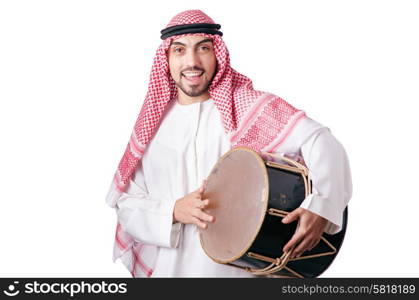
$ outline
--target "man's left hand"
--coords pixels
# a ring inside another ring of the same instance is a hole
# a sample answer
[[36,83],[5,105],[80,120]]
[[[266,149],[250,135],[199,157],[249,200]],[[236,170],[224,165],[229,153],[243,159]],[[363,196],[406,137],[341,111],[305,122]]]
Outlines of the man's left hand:
[[286,224],[290,223],[294,221],[298,220],[298,223],[296,231],[288,243],[284,246],[283,251],[288,253],[295,245],[295,248],[291,254],[290,258],[293,258],[301,256],[301,254],[308,250],[310,250],[316,246],[320,240],[328,221],[324,218],[303,208],[297,208],[291,212],[285,217],[283,218],[282,222]]

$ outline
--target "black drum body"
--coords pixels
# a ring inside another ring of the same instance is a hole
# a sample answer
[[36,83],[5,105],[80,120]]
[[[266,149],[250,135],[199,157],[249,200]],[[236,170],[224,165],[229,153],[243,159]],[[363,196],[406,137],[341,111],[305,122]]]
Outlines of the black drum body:
[[[260,259],[259,255],[274,259],[283,255],[282,249],[291,238],[295,232],[297,225],[297,221],[290,224],[283,224],[277,216],[266,213],[261,230],[252,244],[248,252],[232,263],[234,265],[260,269],[268,267],[271,263]],[[288,260],[287,267],[271,274],[293,277],[301,277],[294,273],[297,273],[303,277],[310,278],[317,277],[327,269],[334,259],[338,252],[343,241],[346,230],[347,216],[347,207],[344,212],[342,230],[336,234],[332,235],[324,233],[323,238],[316,247],[310,251],[306,251],[300,258],[292,259]],[[290,212],[299,207],[305,198],[305,192],[304,183],[301,175],[288,171],[273,167],[267,166],[269,181],[269,190],[268,211],[273,209],[277,210]]]
[[[282,220],[287,214],[300,206],[302,202],[311,192],[311,184],[308,174],[308,170],[300,164],[285,158],[286,162],[282,164],[266,160],[247,148],[236,148],[222,158],[208,178],[209,189],[205,191],[211,202],[216,202],[211,212],[218,217],[224,218],[229,215],[225,210],[239,211],[240,217],[233,217],[233,221],[227,220],[221,222],[220,229],[216,227],[208,232],[201,231],[201,243],[206,253],[217,262],[224,263],[244,269],[256,275],[275,277],[317,277],[328,268],[336,256],[344,239],[347,223],[347,207],[344,212],[342,229],[339,233],[332,235],[324,233],[318,245],[310,251],[306,251],[299,258],[289,259],[290,253],[283,253],[282,249],[295,233],[297,222],[283,225]],[[240,162],[242,158],[238,158],[236,162],[225,162],[226,158],[234,159],[240,155],[236,151],[247,151],[243,156],[243,165],[249,162],[250,157],[255,157],[259,164],[241,167],[239,182],[240,187],[237,192],[234,188],[229,189],[223,176],[232,177],[227,169],[233,167],[235,163]],[[253,178],[261,178],[258,172],[265,178],[256,184],[262,192],[254,191],[255,187],[251,188]],[[244,229],[241,237],[234,241],[240,234],[240,228],[236,227],[236,222],[242,222]],[[253,201],[263,203],[253,208]],[[247,200],[242,200],[247,193],[251,194]],[[246,176],[246,171],[253,174]],[[220,188],[220,182],[225,182]],[[261,171],[254,171],[260,167]],[[247,229],[257,227],[253,230]]]

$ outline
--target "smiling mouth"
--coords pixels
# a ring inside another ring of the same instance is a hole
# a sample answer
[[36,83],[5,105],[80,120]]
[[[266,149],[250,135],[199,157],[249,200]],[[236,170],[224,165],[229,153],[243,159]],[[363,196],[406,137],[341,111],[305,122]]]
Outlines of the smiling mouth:
[[205,72],[201,71],[198,71],[200,72],[182,72],[182,76],[186,77],[187,78],[191,78],[203,76],[201,75]]
[[181,73],[184,78],[185,78],[188,83],[193,85],[197,85],[200,83],[201,79],[201,78],[204,73],[203,71],[196,71],[194,72],[185,72]]

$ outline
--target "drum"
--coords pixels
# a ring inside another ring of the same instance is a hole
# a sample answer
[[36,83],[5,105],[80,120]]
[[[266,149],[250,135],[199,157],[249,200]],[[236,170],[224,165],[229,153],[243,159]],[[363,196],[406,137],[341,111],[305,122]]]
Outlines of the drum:
[[228,152],[219,159],[208,177],[203,197],[211,200],[207,208],[208,212],[215,217],[215,222],[209,224],[206,230],[200,230],[200,239],[201,245],[206,254],[216,262],[241,268],[256,275],[275,277],[317,277],[328,268],[339,251],[345,234],[347,221],[347,207],[344,212],[342,229],[339,233],[332,235],[324,233],[318,245],[310,251],[304,252],[299,258],[289,259],[290,252],[283,253],[282,249],[291,238],[297,228],[297,221],[290,224],[284,224],[280,221],[290,212],[299,207],[302,202],[311,192],[311,185],[308,169],[303,165],[285,157],[280,157],[280,162],[272,162],[272,154],[265,153],[261,156],[252,150],[244,147],[238,147]]

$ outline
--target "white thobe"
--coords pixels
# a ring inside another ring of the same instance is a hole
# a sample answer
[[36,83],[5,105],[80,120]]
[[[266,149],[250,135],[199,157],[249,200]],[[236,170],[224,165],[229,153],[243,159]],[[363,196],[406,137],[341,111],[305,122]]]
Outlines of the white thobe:
[[[164,115],[158,130],[146,149],[140,165],[137,169],[126,191],[117,201],[118,220],[123,230],[131,235],[137,241],[159,246],[158,254],[152,277],[252,277],[251,274],[238,268],[216,263],[206,255],[200,245],[198,227],[191,224],[173,223],[173,211],[176,200],[199,188],[218,160],[223,154],[231,149],[231,144],[222,126],[221,115],[211,99],[203,102],[186,105],[182,105],[175,101],[170,104]],[[313,184],[313,191],[300,206],[326,218],[329,222],[326,231],[331,234],[339,231],[342,223],[342,212],[351,197],[352,187],[348,161],[344,149],[325,127],[305,116],[298,124],[276,152],[302,156],[309,170]]]

